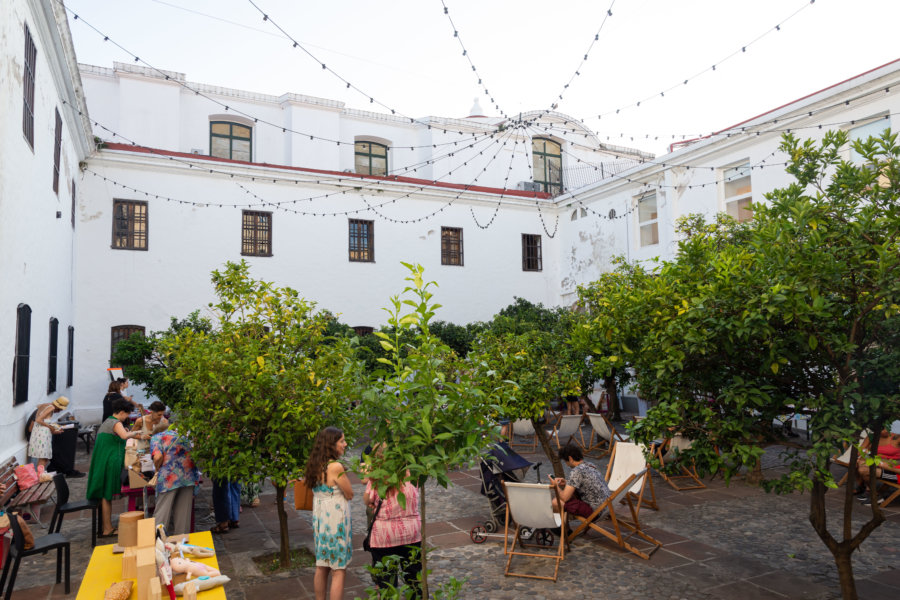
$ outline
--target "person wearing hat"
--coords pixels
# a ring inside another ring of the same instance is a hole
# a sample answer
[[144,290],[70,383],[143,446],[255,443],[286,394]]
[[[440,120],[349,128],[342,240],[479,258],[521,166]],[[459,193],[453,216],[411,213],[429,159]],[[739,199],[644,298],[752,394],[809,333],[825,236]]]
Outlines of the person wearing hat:
[[32,462],[39,466],[46,467],[52,457],[52,435],[60,433],[61,429],[57,424],[48,421],[53,415],[67,409],[69,402],[68,397],[60,396],[50,403],[42,404],[38,406],[29,441],[28,452]]

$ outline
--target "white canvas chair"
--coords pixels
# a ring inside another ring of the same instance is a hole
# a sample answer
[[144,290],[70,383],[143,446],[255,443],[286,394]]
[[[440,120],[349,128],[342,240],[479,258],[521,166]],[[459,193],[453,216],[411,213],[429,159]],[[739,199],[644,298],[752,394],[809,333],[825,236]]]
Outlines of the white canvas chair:
[[582,417],[581,415],[562,415],[555,427],[547,432],[550,437],[556,440],[558,450],[563,445],[568,444],[576,434],[580,436],[580,428]]
[[[706,488],[706,486],[700,479],[692,460],[689,464],[687,460],[679,457],[678,454],[691,448],[692,440],[680,434],[676,434],[672,437],[667,439],[657,446],[654,451],[660,462],[660,468],[659,473],[670,486],[677,491]],[[677,462],[680,469],[680,474],[668,474],[665,469],[667,463],[671,464]]]
[[626,493],[627,498],[635,503],[634,518],[636,522],[641,506],[647,506],[655,510],[659,510],[649,466],[645,457],[643,447],[631,442],[618,442],[613,447],[606,474],[607,483],[610,489],[616,489],[636,473],[642,473],[641,477],[635,480]]
[[[614,489],[611,485],[612,494],[586,519],[576,515],[568,516],[573,520],[580,520],[581,524],[570,534],[569,541],[585,532],[590,528],[610,540],[624,550],[631,552],[646,560],[663,544],[642,530],[638,518],[638,511],[632,497],[632,490],[648,477],[649,473],[648,468],[631,474],[620,482]],[[616,513],[616,506],[624,501],[629,509],[631,520],[624,519]],[[634,535],[642,539],[650,545],[640,548],[631,542]],[[602,522],[606,517],[610,520],[609,526]],[[617,448],[622,444],[616,444]]]
[[[568,543],[566,536],[566,514],[552,512],[551,498],[555,496],[560,507],[563,503],[559,501],[558,487],[545,484],[535,484],[502,482],[507,501],[504,542],[504,553],[508,555],[505,575],[556,581],[560,562],[565,558],[565,549]],[[522,543],[521,531],[524,526],[533,530],[560,527],[559,544],[555,554],[522,551],[525,548],[542,546]],[[553,576],[539,575],[531,573],[515,572],[511,570],[513,556],[547,559],[555,561]],[[511,524],[515,529],[512,546],[508,548],[509,532]]]
[[[531,447],[531,453],[535,452],[537,445],[537,438],[532,421],[529,419],[519,419],[510,423],[510,428],[509,443],[510,447]],[[531,443],[515,443],[515,436],[524,437],[531,437]]]
[[[852,449],[854,448],[849,443],[842,454],[831,458],[832,463],[844,468],[846,471],[843,476],[837,484],[839,488],[848,480]],[[868,431],[863,431],[860,435],[859,442],[859,446],[862,446],[866,440],[869,433]]]
[[594,451],[600,452],[599,457],[607,456],[611,451],[614,444],[618,441],[626,441],[630,438],[627,434],[617,432],[615,428],[605,415],[597,413],[587,413],[592,429],[591,435],[587,444],[585,444],[582,436],[582,446],[587,454]]

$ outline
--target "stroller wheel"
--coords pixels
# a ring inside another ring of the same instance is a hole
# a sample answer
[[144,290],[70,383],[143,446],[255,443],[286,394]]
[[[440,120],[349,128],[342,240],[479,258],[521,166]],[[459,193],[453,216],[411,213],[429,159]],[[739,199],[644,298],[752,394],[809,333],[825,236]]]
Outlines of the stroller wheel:
[[478,544],[483,543],[486,539],[486,532],[485,527],[480,525],[476,525],[471,529],[470,534],[470,538],[473,543]]
[[487,533],[492,533],[496,532],[497,528],[496,524],[492,521],[486,521],[483,528]]
[[553,533],[547,529],[539,529],[535,535],[535,539],[538,544],[542,546],[553,546],[554,537]]
[[530,540],[534,534],[535,530],[531,528],[527,527],[521,527],[520,532],[520,539],[525,540]]

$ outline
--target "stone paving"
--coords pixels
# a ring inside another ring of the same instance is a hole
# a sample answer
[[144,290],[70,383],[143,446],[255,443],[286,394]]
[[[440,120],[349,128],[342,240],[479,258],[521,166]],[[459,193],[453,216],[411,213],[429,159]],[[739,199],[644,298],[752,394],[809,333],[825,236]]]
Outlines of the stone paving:
[[[503,576],[505,561],[501,535],[477,546],[470,541],[469,530],[489,517],[489,502],[479,493],[480,481],[476,468],[452,474],[453,485],[445,490],[434,485],[426,486],[427,543],[436,549],[429,555],[432,589],[452,576],[464,580],[461,598],[582,598],[683,600],[727,598],[731,600],[784,599],[834,600],[840,598],[836,570],[830,554],[808,524],[808,495],[775,496],[734,479],[728,487],[720,478],[707,479],[707,489],[676,492],[654,473],[654,486],[660,510],[641,509],[640,517],[646,531],[664,544],[648,561],[622,551],[596,533],[576,538],[562,563],[557,582]],[[313,598],[313,567],[267,577],[259,572],[250,557],[278,550],[278,521],[273,487],[267,485],[258,508],[243,508],[240,528],[214,538],[221,570],[233,578],[226,588],[228,600],[272,600]],[[860,599],[883,600],[900,597],[900,504],[885,509],[887,519],[854,554],[854,569]],[[15,600],[64,597],[63,584],[54,584],[54,556],[24,560],[16,583]],[[361,549],[365,522],[362,500],[353,500],[354,557],[346,578],[345,598],[367,597],[369,555]],[[67,515],[62,530],[72,541],[73,598],[90,557],[90,515]],[[313,548],[310,513],[294,511],[289,501],[288,518],[292,545]],[[210,487],[205,484],[196,500],[197,529],[206,529],[212,524]],[[840,520],[841,498],[835,492],[826,497],[832,529]],[[768,450],[763,467],[777,469],[780,463],[778,447]],[[86,479],[69,479],[73,499],[83,497]],[[541,478],[551,470],[546,456],[525,454],[529,460],[542,463]],[[870,510],[858,504],[854,509],[854,526],[865,521]],[[77,467],[86,471],[89,458],[81,446]],[[124,511],[124,501],[114,502],[114,512]],[[49,520],[53,505],[44,508],[44,521]],[[363,486],[353,477],[355,493],[360,494]],[[604,469],[608,459],[593,461]],[[536,481],[533,469],[526,481]],[[45,532],[35,526],[37,536]],[[534,572],[546,572],[544,565]]]

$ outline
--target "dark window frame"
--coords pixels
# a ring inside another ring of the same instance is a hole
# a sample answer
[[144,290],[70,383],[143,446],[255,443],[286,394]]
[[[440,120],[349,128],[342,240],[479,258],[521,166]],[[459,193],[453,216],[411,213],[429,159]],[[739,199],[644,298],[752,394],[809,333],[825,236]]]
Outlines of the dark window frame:
[[30,352],[30,334],[32,309],[25,303],[17,305],[16,342],[13,372],[13,406],[28,402]]
[[[232,121],[217,120],[215,121],[210,121],[209,155],[230,160],[242,160],[233,158],[234,152],[233,146],[235,140],[246,141],[249,143],[248,160],[244,162],[253,162],[253,127],[243,123]],[[229,141],[228,156],[218,156],[213,153],[213,138],[227,139]],[[214,125],[229,125],[229,134],[214,133],[213,130]],[[249,134],[247,137],[237,136],[234,133],[234,126],[245,128],[249,130]]]
[[441,226],[441,264],[451,266],[464,266],[464,256],[463,229],[459,227],[445,227]]
[[25,48],[23,82],[23,134],[33,152],[34,150],[34,117],[35,95],[35,81],[36,59],[37,52],[33,38],[26,23],[24,26]]
[[[273,213],[266,211],[255,211],[243,210],[241,224],[241,255],[249,256],[272,257],[273,224]],[[263,231],[266,236],[260,236]]]
[[[365,175],[383,176],[387,176],[389,172],[389,152],[390,148],[388,145],[368,140],[357,140],[354,144],[354,172]],[[384,173],[379,173],[373,172],[373,158],[384,160]],[[356,169],[356,157],[367,157],[367,167],[365,171],[360,171]],[[384,155],[373,153],[373,147],[382,148],[384,151]],[[368,145],[368,150],[361,150],[359,146],[363,144]]]
[[58,196],[59,190],[61,151],[62,129],[62,120],[58,108],[55,111],[55,123],[54,146],[54,161],[53,184],[52,189]]
[[118,366],[112,364],[113,357],[117,346],[119,342],[126,340],[136,333],[140,333],[142,336],[146,336],[146,328],[143,326],[131,324],[129,325],[119,325],[111,327],[110,366]]
[[542,238],[540,234],[526,234],[522,233],[522,270],[527,271],[538,272],[542,271]]
[[[117,250],[130,250],[147,251],[149,246],[149,206],[148,201],[113,199],[112,237],[111,248]],[[136,226],[139,222],[143,224],[143,232],[139,231]],[[142,216],[136,213],[143,212]],[[139,207],[143,210],[137,211]]]
[[71,182],[71,226],[73,230],[75,229],[76,211],[76,183],[74,177]]
[[66,381],[66,388],[73,386],[74,376],[74,326],[68,326],[67,349]]
[[374,251],[374,220],[352,219],[348,219],[348,259],[352,262],[375,262]]
[[59,320],[52,316],[49,322],[48,364],[47,385],[47,395],[55,392],[57,388],[58,354],[58,338]]
[[[562,145],[554,140],[547,138],[538,137],[532,139],[532,143],[533,163],[535,158],[540,157],[543,168],[540,174],[534,168],[533,177],[534,183],[540,184],[543,192],[548,193],[554,197],[561,194],[564,190],[564,186],[562,170]],[[552,181],[552,176],[550,170],[550,158],[559,158],[559,182]],[[552,144],[560,149],[558,154],[547,151],[547,144]],[[542,143],[541,149],[538,151],[538,143]]]

